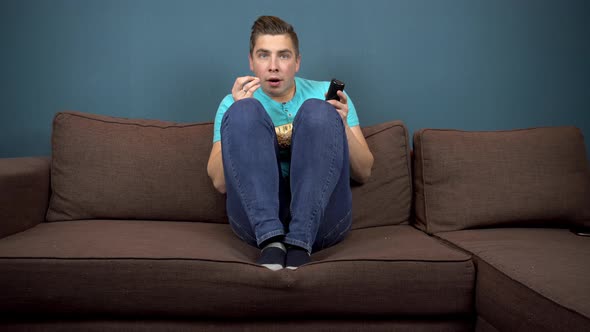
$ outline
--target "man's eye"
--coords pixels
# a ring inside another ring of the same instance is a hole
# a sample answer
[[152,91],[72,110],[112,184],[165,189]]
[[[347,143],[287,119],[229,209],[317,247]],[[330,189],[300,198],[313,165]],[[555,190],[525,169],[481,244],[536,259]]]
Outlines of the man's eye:
[[260,53],[259,56],[260,59],[264,59],[268,57],[268,54]]
[[290,55],[288,54],[283,54],[279,57],[282,59],[286,59],[284,60],[289,59],[290,59]]

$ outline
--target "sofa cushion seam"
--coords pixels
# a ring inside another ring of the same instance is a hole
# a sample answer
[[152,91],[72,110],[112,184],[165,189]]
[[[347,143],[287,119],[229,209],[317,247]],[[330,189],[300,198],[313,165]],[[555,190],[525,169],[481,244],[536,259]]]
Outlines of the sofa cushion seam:
[[[96,121],[109,124],[115,124],[135,126],[147,128],[158,128],[162,129],[175,128],[184,128],[204,126],[211,125],[213,122],[197,123],[192,123],[182,124],[178,123],[165,126],[151,125],[145,125],[137,123],[127,123],[115,121],[111,121],[89,117],[90,116],[84,116],[79,114],[68,112],[61,112],[56,115],[56,120],[59,115],[66,115],[73,116],[81,118],[88,120]],[[144,119],[144,121],[158,121],[156,120],[152,120]]]
[[[91,261],[104,261],[117,260],[121,261],[128,260],[151,261],[200,261],[226,263],[235,263],[251,265],[258,265],[249,262],[216,260],[212,259],[192,258],[182,258],[178,257],[174,258],[159,258],[125,257],[52,257],[46,256],[40,257],[25,256],[21,257],[0,257],[0,260],[52,260],[75,261],[82,261],[86,260]],[[365,261],[376,262],[413,262],[436,263],[460,263],[470,261],[471,257],[464,259],[448,259],[443,260],[425,259],[380,259],[376,258],[346,259],[335,259],[318,261],[314,261],[308,264],[317,264],[337,262],[361,262]]]
[[420,162],[422,166],[421,169],[421,176],[420,176],[422,184],[423,192],[423,206],[426,232],[429,233],[431,232],[430,222],[428,213],[427,202],[426,186],[425,175],[424,152],[424,142],[423,137],[428,129],[424,129],[420,134],[419,132],[420,138]]
[[404,126],[400,123],[392,123],[386,127],[379,130],[375,132],[369,134],[364,138],[369,138],[383,132],[388,130],[389,129],[396,127],[402,127]]

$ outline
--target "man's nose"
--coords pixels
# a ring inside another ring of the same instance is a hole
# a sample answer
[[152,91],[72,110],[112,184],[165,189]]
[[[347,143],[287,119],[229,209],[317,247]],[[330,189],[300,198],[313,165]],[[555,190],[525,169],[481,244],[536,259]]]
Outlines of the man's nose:
[[269,71],[274,72],[278,71],[278,57],[273,56],[271,59],[270,64]]

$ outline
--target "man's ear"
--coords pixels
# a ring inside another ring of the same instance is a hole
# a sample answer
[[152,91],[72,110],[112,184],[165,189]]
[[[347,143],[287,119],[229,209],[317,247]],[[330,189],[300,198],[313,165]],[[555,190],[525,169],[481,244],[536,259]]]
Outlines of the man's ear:
[[301,54],[297,55],[296,64],[296,71],[294,72],[298,72],[300,68],[301,59],[301,55],[299,55]]
[[250,53],[248,56],[250,69],[253,73],[254,72],[253,63],[252,55]]

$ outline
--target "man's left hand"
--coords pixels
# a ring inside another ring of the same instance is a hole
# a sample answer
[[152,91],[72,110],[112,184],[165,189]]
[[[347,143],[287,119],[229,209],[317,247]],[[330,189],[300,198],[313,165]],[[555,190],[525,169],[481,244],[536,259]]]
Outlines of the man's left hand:
[[347,98],[346,94],[342,91],[341,92],[340,90],[336,92],[340,99],[340,101],[336,100],[328,100],[327,102],[334,106],[336,110],[340,115],[342,119],[345,126],[348,126],[347,121],[347,117],[349,110],[347,102]]

